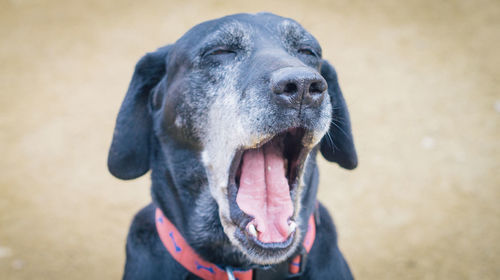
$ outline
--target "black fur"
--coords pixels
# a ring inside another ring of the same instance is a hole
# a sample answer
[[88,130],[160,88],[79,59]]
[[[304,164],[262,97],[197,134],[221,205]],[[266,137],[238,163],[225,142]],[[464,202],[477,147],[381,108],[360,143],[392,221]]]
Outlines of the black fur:
[[334,68],[325,60],[322,65],[321,69],[321,73],[328,83],[328,91],[332,105],[333,116],[328,134],[321,140],[321,154],[329,161],[336,162],[341,166],[347,169],[352,169],[356,168],[358,163],[351,130],[349,113],[338,82],[338,77]]
[[166,71],[166,56],[168,51],[168,47],[164,47],[154,52],[146,54],[137,64],[126,95],[119,112],[108,157],[108,168],[113,175],[121,179],[133,179],[143,175],[150,169],[150,157],[152,129],[152,120],[148,107],[148,103],[151,91],[165,75]]
[[[239,102],[242,121],[252,120],[245,124],[249,136],[273,134],[288,128],[302,126],[310,132],[306,141],[313,141],[315,131],[324,131],[329,126],[329,135],[325,135],[317,146],[309,150],[309,158],[304,164],[303,180],[305,187],[298,198],[301,209],[298,221],[306,221],[315,209],[318,184],[318,170],[315,159],[318,149],[327,160],[336,162],[342,167],[350,169],[357,167],[357,159],[351,132],[348,110],[338,84],[336,72],[329,63],[321,59],[321,49],[313,37],[292,20],[269,14],[248,15],[240,14],[200,24],[188,32],[176,43],[147,54],[138,63],[119,113],[108,159],[110,173],[121,179],[137,178],[151,169],[153,203],[139,212],[134,219],[127,240],[127,256],[124,279],[198,279],[174,260],[165,249],[156,232],[154,217],[155,208],[159,207],[178,229],[186,240],[201,257],[217,265],[244,268],[257,266],[252,258],[266,257],[271,251],[255,248],[255,256],[250,256],[233,243],[224,232],[220,214],[221,208],[210,189],[210,171],[202,158],[217,131],[207,131],[207,127],[217,127],[209,111],[218,106],[233,109],[233,105],[221,106],[220,95],[235,94]],[[308,258],[305,272],[301,279],[353,279],[348,266],[338,248],[335,228],[325,208],[320,206],[316,240]],[[289,106],[288,99],[269,94],[270,75],[285,67],[297,67],[320,83],[321,77],[317,78],[313,73],[321,73],[328,86],[329,99],[323,98],[323,93],[308,97],[316,99],[307,104],[302,100],[293,100],[295,106]],[[331,125],[323,126],[325,113],[331,116]],[[311,48],[305,55],[301,51],[299,44],[305,44]],[[308,224],[301,222],[298,229],[304,234]],[[291,256],[298,252],[298,248],[286,253]],[[228,154],[214,154],[223,158],[232,156]],[[222,126],[228,133],[234,128]],[[231,82],[235,82],[233,88],[227,88]],[[302,240],[293,240],[299,245]],[[220,112],[232,116],[230,112]],[[283,31],[278,26],[285,26]],[[285,21],[290,24],[281,25]],[[234,64],[234,68],[226,68]]]

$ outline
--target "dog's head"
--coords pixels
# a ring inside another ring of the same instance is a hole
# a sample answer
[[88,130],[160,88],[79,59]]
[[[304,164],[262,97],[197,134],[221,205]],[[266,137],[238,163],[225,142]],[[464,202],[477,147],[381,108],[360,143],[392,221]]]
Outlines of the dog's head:
[[[194,27],[175,43],[148,54],[139,61],[118,117],[108,160],[109,169],[117,178],[128,179],[139,177],[158,164],[167,166],[157,178],[167,176],[178,192],[183,192],[183,182],[190,182],[188,195],[180,195],[179,199],[191,198],[192,209],[207,204],[207,199],[193,194],[208,193],[218,212],[217,225],[198,219],[196,223],[208,223],[201,227],[210,230],[222,224],[225,235],[252,262],[260,264],[277,263],[290,256],[300,243],[308,220],[301,219],[302,197],[309,191],[303,181],[304,170],[312,153],[316,153],[318,147],[325,158],[348,169],[356,167],[357,159],[352,138],[348,111],[338,84],[336,72],[328,62],[322,59],[322,51],[316,39],[295,21],[271,14],[264,13],[254,15],[240,14],[206,22]],[[176,153],[177,159],[172,164],[171,153]],[[186,180],[194,175],[200,180]],[[200,228],[199,224],[191,224],[192,228]],[[185,218],[187,224],[194,219]],[[165,162],[157,163],[158,158]]]

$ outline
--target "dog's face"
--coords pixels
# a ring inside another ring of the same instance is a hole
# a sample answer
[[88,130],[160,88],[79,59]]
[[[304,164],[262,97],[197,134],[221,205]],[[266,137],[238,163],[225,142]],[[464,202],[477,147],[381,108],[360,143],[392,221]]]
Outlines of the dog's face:
[[[194,155],[196,164],[202,167],[204,179],[198,187],[200,192],[209,193],[217,205],[220,223],[229,240],[254,263],[269,264],[282,261],[291,255],[300,243],[307,221],[300,219],[301,199],[307,190],[302,178],[309,155],[320,142],[323,156],[347,168],[354,168],[357,162],[351,135],[347,110],[338,85],[335,71],[322,57],[322,51],[315,38],[294,21],[270,14],[240,14],[203,23],[194,27],[175,43],[145,57],[138,64],[130,88],[119,115],[109,159],[110,170],[116,177],[127,179],[142,175],[150,167],[152,143],[159,143],[159,151],[167,151],[173,142]],[[132,139],[149,135],[144,140]],[[151,142],[149,134],[157,140]],[[121,141],[128,141],[125,148]]]

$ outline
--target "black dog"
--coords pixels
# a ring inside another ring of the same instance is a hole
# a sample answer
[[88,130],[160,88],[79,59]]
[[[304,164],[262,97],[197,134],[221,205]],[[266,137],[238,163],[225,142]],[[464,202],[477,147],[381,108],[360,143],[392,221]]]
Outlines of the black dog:
[[[254,279],[283,279],[287,277],[299,277],[303,279],[352,279],[352,275],[338,247],[335,229],[327,210],[316,202],[318,171],[315,158],[318,150],[328,160],[348,169],[356,168],[357,158],[352,138],[348,111],[339,86],[334,68],[322,58],[322,51],[316,39],[293,20],[266,13],[233,15],[199,24],[190,30],[175,43],[146,54],[138,63],[118,116],[108,159],[110,173],[121,179],[137,178],[151,169],[153,203],[139,212],[134,219],[128,237],[124,279],[200,279],[198,275],[167,250],[165,244],[171,241],[178,252],[179,237],[172,235],[163,241],[157,223],[169,220],[196,255],[196,269],[214,272],[215,268],[203,266],[202,261],[209,262],[232,278],[234,270],[251,270]],[[317,233],[311,251],[307,253],[301,244],[313,225]],[[290,275],[286,267],[301,255],[300,272]]]

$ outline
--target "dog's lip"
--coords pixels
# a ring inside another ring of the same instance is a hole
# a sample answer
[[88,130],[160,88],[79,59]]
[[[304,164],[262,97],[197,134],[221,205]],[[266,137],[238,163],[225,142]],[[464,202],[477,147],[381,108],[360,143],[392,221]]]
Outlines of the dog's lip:
[[[229,178],[228,197],[231,210],[230,212],[231,220],[236,227],[240,241],[245,238],[245,243],[265,249],[284,249],[288,247],[292,244],[299,226],[292,230],[285,241],[281,242],[272,242],[266,243],[259,240],[248,231],[248,225],[255,219],[243,212],[236,203],[236,198],[239,187],[236,182],[236,174],[242,160],[243,155],[246,150],[258,148],[263,146],[274,139],[276,137],[288,132],[295,133],[300,129],[300,144],[301,146],[297,153],[294,166],[289,168],[294,169],[290,176],[293,176],[289,182],[290,192],[291,199],[295,208],[297,191],[299,183],[299,178],[304,167],[306,157],[311,149],[304,144],[305,135],[309,134],[313,132],[304,128],[291,128],[275,134],[271,136],[263,137],[263,140],[254,145],[242,147],[238,148],[235,152],[230,167]],[[296,215],[294,208],[294,214],[292,217]]]
[[285,249],[291,245],[293,241],[296,234],[297,229],[294,229],[289,235],[285,241],[281,242],[266,243],[259,240],[258,239],[257,237],[253,236],[249,233],[247,229],[238,228],[238,231],[247,238],[247,240],[264,249]]

